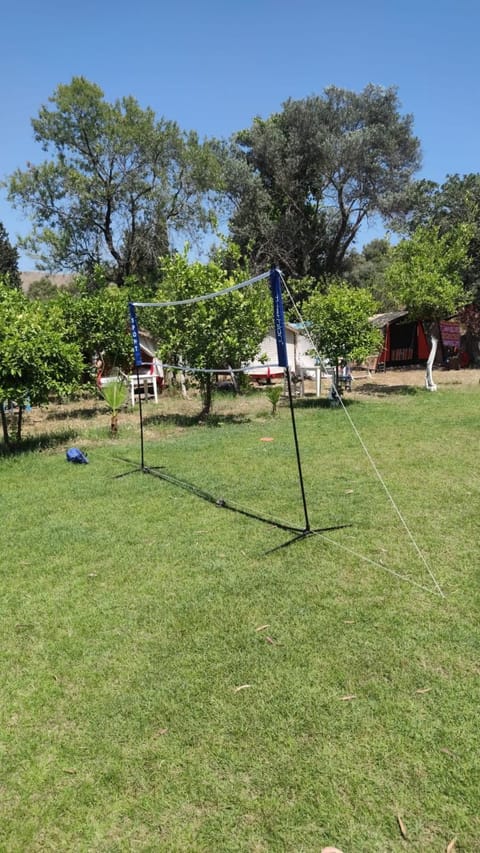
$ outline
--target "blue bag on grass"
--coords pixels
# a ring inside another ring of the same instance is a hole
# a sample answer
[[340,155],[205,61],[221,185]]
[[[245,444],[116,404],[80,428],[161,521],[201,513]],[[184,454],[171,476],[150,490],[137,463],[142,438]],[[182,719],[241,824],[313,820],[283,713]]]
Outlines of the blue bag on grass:
[[66,457],[67,461],[79,464],[88,464],[88,459],[86,455],[82,451],[77,448],[71,448],[66,451]]

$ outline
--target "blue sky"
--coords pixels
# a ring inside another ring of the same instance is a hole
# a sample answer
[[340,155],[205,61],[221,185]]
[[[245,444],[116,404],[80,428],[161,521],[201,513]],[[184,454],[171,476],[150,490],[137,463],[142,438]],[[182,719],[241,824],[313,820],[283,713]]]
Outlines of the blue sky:
[[[480,4],[475,0],[374,0],[330,2],[323,0],[241,0],[236,3],[213,0],[138,1],[86,0],[74,3],[69,0],[27,0],[5,4],[2,13],[2,36],[0,56],[0,178],[43,158],[41,148],[34,142],[30,121],[60,83],[68,83],[74,75],[82,75],[101,86],[108,100],[132,94],[143,107],[150,106],[160,116],[177,121],[184,130],[195,129],[202,136],[225,137],[250,124],[256,114],[265,117],[278,110],[287,97],[302,98],[321,91],[331,84],[359,91],[369,82],[398,88],[403,112],[414,115],[414,128],[422,143],[423,165],[419,174],[441,183],[448,174],[480,171],[479,152],[480,124]],[[29,222],[13,209],[0,191],[0,217],[12,241],[29,230]],[[32,269],[34,262],[22,256],[21,269]]]

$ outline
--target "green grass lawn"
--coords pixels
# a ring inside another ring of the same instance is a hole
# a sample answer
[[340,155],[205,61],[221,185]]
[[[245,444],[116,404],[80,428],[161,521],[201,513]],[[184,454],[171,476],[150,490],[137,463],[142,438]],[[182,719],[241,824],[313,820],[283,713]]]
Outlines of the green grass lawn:
[[[299,402],[296,412],[311,527],[350,525],[321,536],[311,536],[274,551],[294,534],[206,500],[188,489],[138,472],[116,479],[139,461],[138,431],[129,421],[114,442],[92,416],[68,444],[1,459],[1,551],[0,851],[316,851],[333,844],[346,853],[444,850],[456,837],[455,851],[480,851],[478,746],[479,642],[478,442],[480,407],[479,388],[458,386],[430,394],[420,392],[354,400],[348,408],[425,560],[417,552],[342,412]],[[221,500],[252,513],[302,527],[303,517],[288,409],[270,418],[267,405],[236,417],[233,399],[211,426],[196,426],[186,418],[147,415],[145,462]],[[89,466],[68,466],[63,449],[72,444],[89,448]],[[429,568],[445,595],[438,595]],[[57,423],[64,440],[67,421]]]

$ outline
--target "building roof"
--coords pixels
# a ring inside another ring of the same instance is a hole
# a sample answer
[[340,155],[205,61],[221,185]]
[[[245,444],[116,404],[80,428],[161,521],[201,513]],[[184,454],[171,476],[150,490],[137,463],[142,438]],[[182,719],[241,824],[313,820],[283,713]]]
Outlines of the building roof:
[[395,320],[402,318],[406,316],[408,312],[405,310],[396,310],[398,311],[393,311],[381,313],[377,314],[370,318],[371,324],[378,328],[383,328],[388,325]]

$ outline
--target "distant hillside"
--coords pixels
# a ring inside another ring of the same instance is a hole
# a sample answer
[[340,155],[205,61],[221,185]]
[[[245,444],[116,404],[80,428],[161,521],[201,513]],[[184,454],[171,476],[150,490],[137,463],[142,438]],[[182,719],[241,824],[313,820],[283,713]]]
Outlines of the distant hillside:
[[23,292],[27,293],[34,282],[44,279],[48,280],[57,287],[64,287],[71,283],[74,278],[74,274],[51,274],[37,269],[36,271],[20,272]]

